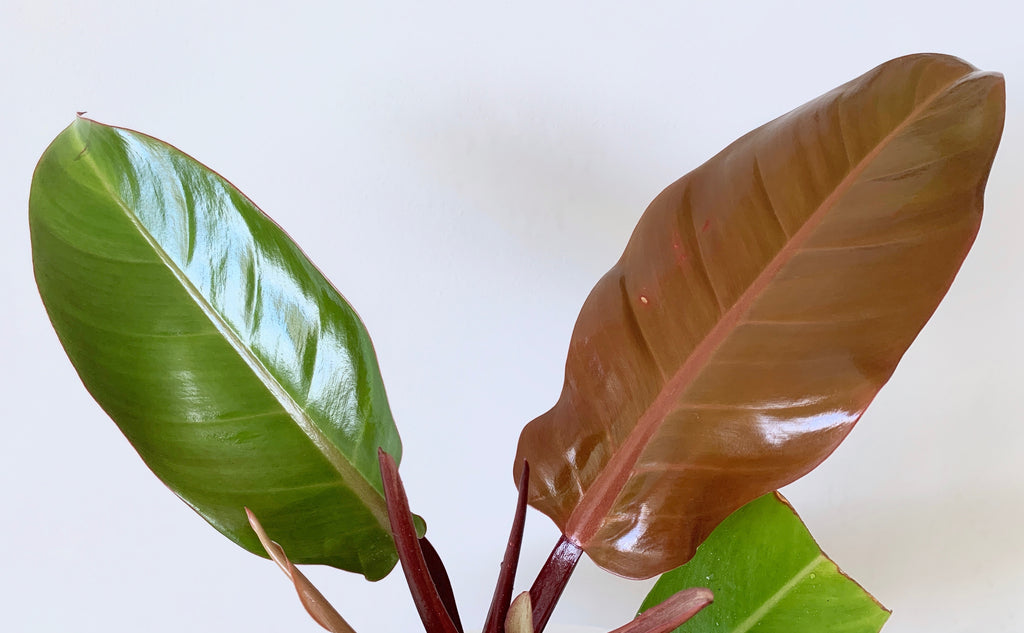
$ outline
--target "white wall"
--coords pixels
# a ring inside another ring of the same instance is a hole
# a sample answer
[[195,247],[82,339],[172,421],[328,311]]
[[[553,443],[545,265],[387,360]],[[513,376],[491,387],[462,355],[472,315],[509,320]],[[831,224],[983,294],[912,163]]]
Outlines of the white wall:
[[[6,129],[0,144],[1,380],[4,408],[0,446],[0,629],[7,631],[316,631],[273,564],[243,552],[209,527],[157,481],[82,388],[46,319],[32,281],[26,215],[30,174],[40,153],[80,109],[100,121],[139,129],[173,143],[227,176],[282,225],[360,311],[374,339],[406,449],[403,472],[414,506],[430,522],[432,542],[445,554],[467,622],[482,621],[514,504],[511,466],[518,430],[557,399],[569,333],[584,296],[619,254],[637,218],[655,194],[741,134],[890,58],[920,50],[951,53],[1007,76],[1007,124],[990,182],[983,230],[952,291],[851,437],[820,469],[786,491],[828,554],[894,611],[887,633],[1017,632],[1024,629],[1018,601],[1024,593],[1024,428],[1018,406],[1021,380],[1024,236],[1024,57],[1018,1],[735,3],[508,2],[424,3],[278,2],[5,0],[0,6],[0,106]],[[365,633],[420,630],[400,572],[375,585],[333,569],[308,571],[357,629]],[[611,577],[584,562],[553,620],[612,628],[628,620],[650,585]],[[531,511],[520,585],[525,587],[558,535],[548,519]]]

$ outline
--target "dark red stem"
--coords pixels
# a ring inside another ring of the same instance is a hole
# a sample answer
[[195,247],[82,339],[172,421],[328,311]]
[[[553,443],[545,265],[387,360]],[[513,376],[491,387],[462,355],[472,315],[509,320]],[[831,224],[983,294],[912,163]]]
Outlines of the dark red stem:
[[542,633],[566,585],[582,554],[582,549],[570,541],[563,535],[555,546],[530,589],[530,596],[533,607],[533,620],[535,633]]
[[452,586],[441,557],[426,537],[418,539],[430,575],[449,616],[459,633],[463,633],[463,626],[460,619]]
[[432,579],[417,537],[407,497],[394,459],[381,449],[377,450],[392,534],[412,596],[418,610],[425,629],[429,633],[459,633],[440,596]]
[[511,601],[512,592],[519,560],[524,530],[529,481],[529,466],[525,461],[518,485],[518,498],[513,522],[505,553],[502,561],[494,594],[485,622],[483,633],[504,633],[504,624]]

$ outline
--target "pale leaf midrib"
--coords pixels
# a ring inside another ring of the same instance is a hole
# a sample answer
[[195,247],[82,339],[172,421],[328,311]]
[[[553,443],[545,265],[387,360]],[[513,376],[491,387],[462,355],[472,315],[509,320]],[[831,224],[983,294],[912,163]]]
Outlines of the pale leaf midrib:
[[[338,473],[343,483],[353,491],[363,502],[381,526],[387,531],[389,524],[382,497],[348,459],[327,438],[301,406],[275,377],[196,287],[111,186],[87,151],[81,158],[88,159],[94,173],[106,192],[122,211],[145,241],[184,289],[200,310],[254,374],[327,461]],[[87,143],[76,126],[75,133],[81,145],[87,148]],[[116,135],[121,131],[111,128]]]
[[805,579],[823,562],[828,560],[825,556],[819,553],[815,558],[791,578],[770,596],[752,613],[728,633],[746,633],[759,623],[784,598],[801,582]]

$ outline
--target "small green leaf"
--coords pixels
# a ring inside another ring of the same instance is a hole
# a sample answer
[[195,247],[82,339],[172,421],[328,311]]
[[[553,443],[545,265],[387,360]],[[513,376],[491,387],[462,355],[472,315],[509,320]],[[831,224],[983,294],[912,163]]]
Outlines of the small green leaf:
[[708,587],[714,592],[715,601],[677,631],[688,633],[824,633],[877,633],[891,613],[838,568],[820,549],[788,502],[779,493],[772,493],[750,502],[721,523],[701,546],[690,562],[662,576],[644,601],[641,613],[687,587]]
[[318,563],[358,572],[373,580],[385,576],[396,563],[377,462],[378,446],[398,458],[402,451],[370,339],[356,313],[283,231],[225,179],[177,149],[145,135],[79,118],[53,141],[40,160],[33,177],[29,215],[36,281],[54,329],[87,389],[112,418],[156,475],[218,530],[251,552],[266,555],[242,508],[250,507],[295,563]]

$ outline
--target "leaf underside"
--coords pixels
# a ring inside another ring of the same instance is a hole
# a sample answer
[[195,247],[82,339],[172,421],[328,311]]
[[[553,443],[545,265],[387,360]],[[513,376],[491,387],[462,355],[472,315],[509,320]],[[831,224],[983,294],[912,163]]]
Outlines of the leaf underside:
[[927,54],[896,59],[751,132],[661,193],[644,213],[620,260],[597,284],[583,306],[570,343],[563,391],[555,407],[526,426],[520,439],[514,476],[525,459],[531,466],[530,503],[548,516],[601,567],[627,577],[648,578],[684,563],[718,523],[743,504],[802,476],[827,457],[850,431],[944,295],[974,239],[981,217],[983,191],[1003,127],[1004,87],[1001,75],[979,71],[955,57]]
[[642,613],[683,589],[697,584],[714,590],[716,601],[678,629],[680,633],[790,633],[804,631],[839,633],[877,633],[891,614],[824,555],[790,505],[776,492],[749,503],[722,522],[700,547],[690,562],[663,575],[643,602]]
[[399,457],[401,449],[370,340],[356,313],[279,227],[223,178],[171,146],[141,134],[79,118],[48,147],[35,170],[30,197],[30,223],[36,281],[54,329],[88,390],[118,425],[154,473],[219,531],[250,551],[266,555],[242,508],[250,507],[295,563],[320,563],[358,572],[373,580],[385,576],[398,560],[389,532],[377,461],[378,446]]

